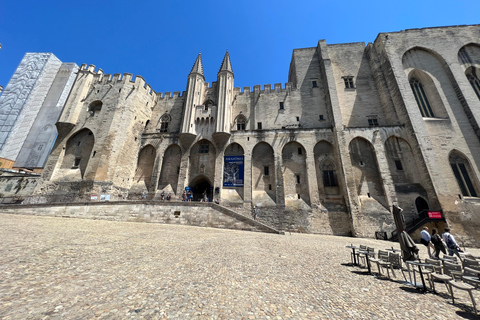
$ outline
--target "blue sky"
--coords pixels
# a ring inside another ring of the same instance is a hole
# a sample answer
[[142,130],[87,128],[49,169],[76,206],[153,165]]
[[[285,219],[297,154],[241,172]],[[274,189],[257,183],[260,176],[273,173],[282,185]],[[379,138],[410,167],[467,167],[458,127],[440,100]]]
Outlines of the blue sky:
[[282,1],[230,1],[226,0],[188,1],[175,0],[153,1],[96,0],[72,1],[61,0],[32,1],[14,1],[0,0],[0,84],[5,87],[23,56],[27,52],[51,52],[64,62],[93,64],[110,74],[127,72],[144,77],[156,92],[184,91],[188,74],[198,53],[201,52],[207,82],[216,81],[216,76],[226,50],[229,50],[235,77],[235,86],[239,87],[287,82],[289,66],[293,48],[315,47],[319,39],[326,39],[328,44],[354,42],[373,42],[379,33],[415,28],[455,25],[479,24],[480,0],[400,1]]

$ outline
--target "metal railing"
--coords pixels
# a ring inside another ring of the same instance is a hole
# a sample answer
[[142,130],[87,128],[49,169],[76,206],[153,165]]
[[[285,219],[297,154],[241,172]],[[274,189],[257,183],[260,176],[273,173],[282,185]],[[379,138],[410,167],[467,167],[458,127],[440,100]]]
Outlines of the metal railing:
[[[406,222],[405,231],[409,234],[413,232],[425,224],[425,223],[435,221],[441,221],[445,222],[446,221],[441,210],[433,210],[425,209],[420,212],[413,220]],[[429,211],[437,211],[441,213],[442,214],[442,218],[441,219],[435,218],[430,218],[428,214]],[[395,241],[399,239],[398,238],[397,230],[394,230],[392,233],[391,241]]]

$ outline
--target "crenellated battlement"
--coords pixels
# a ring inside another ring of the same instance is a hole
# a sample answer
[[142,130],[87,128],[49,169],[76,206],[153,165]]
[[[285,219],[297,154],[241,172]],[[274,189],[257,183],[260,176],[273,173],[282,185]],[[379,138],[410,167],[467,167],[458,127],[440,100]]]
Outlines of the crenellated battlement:
[[183,97],[186,95],[186,91],[181,91],[183,92],[177,91],[173,92],[173,95],[172,92],[158,93],[157,92],[157,96],[159,100],[166,99],[173,99]]
[[261,85],[255,85],[252,90],[251,86],[244,87],[242,92],[241,87],[235,87],[234,90],[234,94],[239,95],[247,95],[251,93],[259,94],[280,93],[289,93],[293,90],[296,90],[291,82],[289,82],[284,84],[286,85],[283,88],[281,83],[275,83],[273,87],[273,89],[271,84],[266,84],[264,85],[264,89],[262,91]]
[[99,68],[96,72],[96,68],[94,65],[90,65],[82,64],[80,68],[79,72],[89,73],[93,73],[93,77],[94,79],[93,84],[109,84],[113,85],[120,84],[132,84],[136,87],[145,89],[147,93],[152,95],[157,94],[145,80],[141,75],[137,75],[134,79],[133,74],[129,73],[122,73],[124,74],[117,73],[112,75],[110,74],[104,74],[103,70]]

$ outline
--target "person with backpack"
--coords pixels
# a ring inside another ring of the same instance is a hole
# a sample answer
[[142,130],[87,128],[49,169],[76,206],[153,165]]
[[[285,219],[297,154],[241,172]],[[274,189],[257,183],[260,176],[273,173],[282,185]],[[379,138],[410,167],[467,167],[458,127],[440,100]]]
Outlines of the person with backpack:
[[434,254],[436,259],[440,258],[439,257],[440,252],[443,252],[443,254],[446,254],[446,252],[443,240],[438,233],[438,229],[434,228],[432,230],[431,241],[432,245],[433,244],[435,249],[435,253]]
[[446,244],[449,255],[449,256],[453,256],[455,254],[461,259],[459,252],[463,252],[460,248],[454,237],[450,232],[450,228],[445,228],[445,231],[442,236],[443,239]]

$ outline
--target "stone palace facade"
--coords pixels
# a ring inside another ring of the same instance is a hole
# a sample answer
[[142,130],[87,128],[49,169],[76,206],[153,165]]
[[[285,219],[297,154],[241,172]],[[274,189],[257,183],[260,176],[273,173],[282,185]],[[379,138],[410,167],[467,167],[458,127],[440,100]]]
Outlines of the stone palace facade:
[[[111,200],[137,199],[145,191],[148,199],[159,200],[162,192],[171,193],[173,200],[182,200],[183,190],[191,190],[196,201],[206,193],[209,199],[218,199],[222,205],[247,213],[256,205],[261,219],[280,228],[306,232],[372,237],[376,231],[391,232],[395,227],[391,212],[392,204],[399,204],[404,210],[406,223],[411,222],[428,210],[441,213],[455,232],[469,242],[480,237],[480,25],[470,25],[406,30],[379,34],[373,43],[328,44],[322,39],[313,47],[293,50],[287,83],[239,88],[234,85],[234,61],[226,52],[215,82],[208,83],[204,77],[202,59],[198,56],[187,78],[186,92],[156,93],[141,77],[126,73],[109,75],[92,66],[56,63],[58,72],[50,77],[51,86],[45,99],[56,97],[47,110],[57,107],[58,121],[40,126],[32,120],[21,145],[16,141],[17,157],[24,151],[24,157],[14,158],[8,140],[17,135],[2,133],[2,157],[16,162],[16,167],[30,168],[43,167],[42,177],[31,183],[32,201],[92,201],[91,194],[108,194]],[[2,115],[6,114],[5,99],[13,93],[8,85],[0,100]],[[33,156],[29,149],[48,149],[49,157]],[[44,135],[30,133],[37,127],[43,130]],[[56,133],[56,140],[46,133]]]

